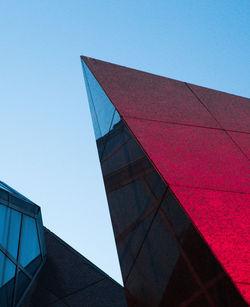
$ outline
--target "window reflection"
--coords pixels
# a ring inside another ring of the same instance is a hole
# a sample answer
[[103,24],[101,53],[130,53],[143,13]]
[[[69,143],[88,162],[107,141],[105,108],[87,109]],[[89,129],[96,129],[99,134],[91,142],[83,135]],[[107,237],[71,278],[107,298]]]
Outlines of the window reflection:
[[84,62],[82,62],[84,75],[86,84],[88,97],[90,108],[96,139],[100,138],[107,134],[114,124],[118,122],[120,118],[114,107],[97,81]]
[[37,257],[40,253],[39,243],[37,233],[35,221],[33,218],[26,216],[23,217],[22,230],[20,246],[20,251],[19,258],[20,264],[24,267],[26,267],[31,261]]

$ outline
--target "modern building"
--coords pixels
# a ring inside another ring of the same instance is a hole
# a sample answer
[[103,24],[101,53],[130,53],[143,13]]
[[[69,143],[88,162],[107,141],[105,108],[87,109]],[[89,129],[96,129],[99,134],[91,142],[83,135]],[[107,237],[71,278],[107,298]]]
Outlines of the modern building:
[[82,307],[164,306],[169,307],[182,306],[199,307],[214,306],[245,307],[250,303],[249,280],[249,207],[250,108],[249,99],[213,90],[112,64],[86,57],[81,57],[97,145],[124,284],[124,288],[42,225],[41,208],[0,180],[0,307],[59,307],[63,306]]
[[249,280],[249,213],[250,209],[249,164],[250,103],[249,99],[174,80],[82,56],[81,58],[91,113],[117,248],[128,306],[230,306],[234,307],[247,306],[250,301]]
[[29,286],[34,280],[37,274],[45,262],[46,257],[46,253],[40,208],[36,205],[7,185],[0,181],[0,306],[17,306],[27,292]]
[[116,306],[114,307],[126,306],[126,302],[123,288],[98,268],[42,225],[41,210],[38,206],[4,183],[0,181],[0,307],[7,307],[19,306],[26,307],[44,307],[49,306],[53,307],[70,306],[80,307],[82,306],[105,307]]

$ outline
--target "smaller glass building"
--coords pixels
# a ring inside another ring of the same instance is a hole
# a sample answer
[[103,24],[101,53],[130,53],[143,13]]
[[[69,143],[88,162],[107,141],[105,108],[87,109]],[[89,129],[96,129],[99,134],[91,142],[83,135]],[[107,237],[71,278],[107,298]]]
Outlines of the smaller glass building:
[[0,181],[0,306],[19,306],[29,287],[45,261],[46,251],[43,231],[43,227],[40,207],[35,204],[25,197],[4,183]]

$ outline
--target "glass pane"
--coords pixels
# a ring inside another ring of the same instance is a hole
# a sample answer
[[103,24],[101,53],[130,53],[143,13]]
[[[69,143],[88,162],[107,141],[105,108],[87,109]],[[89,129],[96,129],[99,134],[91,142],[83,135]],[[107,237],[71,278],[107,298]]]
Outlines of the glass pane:
[[36,272],[40,266],[42,261],[42,257],[40,255],[37,257],[28,264],[25,268],[25,269],[29,274],[33,276]]
[[11,280],[15,275],[15,266],[1,251],[0,254],[0,287],[1,287]]
[[110,130],[113,129],[113,128],[116,124],[120,122],[121,119],[119,113],[116,111],[115,111],[112,122],[110,129]]
[[88,99],[90,111],[92,119],[92,122],[96,139],[98,139],[102,136],[98,121],[97,116],[94,105],[91,92],[90,90],[88,81],[86,77],[86,72],[87,68],[85,64],[81,64],[83,65],[83,69],[85,82]]
[[7,191],[12,195],[17,197],[18,198],[22,199],[27,202],[29,202],[31,201],[24,196],[9,186],[5,183],[1,181],[0,182],[0,188],[5,190]]
[[20,250],[19,259],[20,263],[24,268],[40,254],[40,250],[37,232],[35,220],[34,219],[27,216],[23,216],[22,232],[20,246]]
[[107,139],[104,150],[100,149],[103,145],[101,140],[97,141],[98,150],[99,152],[103,151],[101,162],[103,174],[105,176],[120,169],[124,169],[130,167],[131,170],[133,163],[143,163],[143,159],[147,163],[145,155],[141,148],[136,141],[132,138],[130,131],[126,127],[122,120],[118,124],[114,125],[113,129],[110,131],[108,136],[106,136]]
[[21,214],[18,212],[3,205],[0,205],[0,243],[15,259],[17,256],[18,245],[19,239],[20,228],[21,218]]
[[5,245],[6,237],[6,229],[8,229],[9,219],[9,213],[10,209],[4,205],[0,204],[0,243],[3,247]]
[[91,114],[96,138],[97,140],[107,134],[111,128],[115,123],[119,122],[120,118],[113,105],[97,81],[86,65],[82,62],[85,80],[87,91]]
[[15,271],[16,267],[15,266],[4,254],[0,252],[0,306],[7,306],[5,307],[11,306],[13,289],[14,285],[15,275]]
[[119,260],[124,281],[126,280],[133,265],[146,237],[153,219],[156,212],[156,208],[152,213],[141,221],[134,225],[129,229],[129,228],[120,235],[116,237],[116,241]]
[[21,271],[19,269],[17,276],[17,284],[15,302],[17,304],[22,296],[24,292],[27,288],[29,283],[30,283],[30,279]]
[[140,251],[136,258],[134,265],[128,278],[125,284],[132,296],[136,297],[138,301],[141,305],[154,306],[159,306],[163,296],[169,297],[165,302],[164,300],[165,306],[181,306],[183,301],[190,298],[195,292],[200,290],[199,286],[196,283],[186,263],[181,255],[177,244],[172,234],[166,226],[164,221],[161,217],[160,212],[156,216]]

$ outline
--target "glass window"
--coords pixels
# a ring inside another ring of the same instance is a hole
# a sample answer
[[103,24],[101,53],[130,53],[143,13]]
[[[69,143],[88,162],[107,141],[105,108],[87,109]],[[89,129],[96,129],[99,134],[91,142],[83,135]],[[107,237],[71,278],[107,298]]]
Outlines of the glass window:
[[22,296],[24,292],[27,288],[30,282],[30,280],[22,271],[18,270],[17,276],[17,280],[16,297],[16,302],[18,302]]
[[22,230],[21,235],[20,250],[19,259],[20,263],[24,268],[40,254],[40,250],[37,232],[35,220],[32,218],[27,216],[23,216]]
[[107,134],[115,123],[119,122],[120,118],[119,114],[115,110],[113,105],[95,78],[86,65],[82,61],[84,74],[87,90],[91,114],[96,138],[97,140]]
[[5,232],[6,234],[6,228],[8,228],[8,214],[9,208],[5,206],[0,204],[0,243],[3,247],[4,246],[5,238],[6,237]]
[[0,251],[0,287],[1,287],[12,280],[14,278],[15,274],[15,270],[16,266]]
[[[41,213],[39,207],[28,200],[17,192],[0,181],[0,196],[1,200],[0,207],[0,307],[11,307],[20,305],[22,297],[31,281],[31,276],[34,276],[43,262],[46,251]],[[18,208],[18,210],[12,208]]]
[[0,306],[8,307],[11,306],[12,302],[15,274],[16,267],[1,251],[0,253]]
[[15,210],[9,208],[3,205],[0,205],[0,243],[15,259],[17,256],[17,254],[19,238],[21,219],[21,214]]

